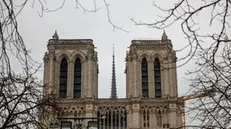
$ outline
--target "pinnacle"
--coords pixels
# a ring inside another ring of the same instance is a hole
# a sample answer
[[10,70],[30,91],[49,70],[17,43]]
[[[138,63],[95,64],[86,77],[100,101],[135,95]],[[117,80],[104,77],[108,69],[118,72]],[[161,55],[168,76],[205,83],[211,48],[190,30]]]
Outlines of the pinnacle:
[[58,40],[59,38],[58,33],[57,35],[57,30],[55,30],[55,32],[53,36],[52,37],[53,39]]
[[161,39],[163,41],[168,40],[168,36],[166,34],[164,29]]

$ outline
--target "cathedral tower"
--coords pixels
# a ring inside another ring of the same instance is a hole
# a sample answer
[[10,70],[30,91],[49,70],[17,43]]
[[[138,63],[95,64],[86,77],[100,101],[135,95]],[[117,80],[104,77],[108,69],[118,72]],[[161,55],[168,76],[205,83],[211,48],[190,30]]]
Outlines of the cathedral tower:
[[181,108],[178,101],[177,85],[176,68],[176,57],[174,49],[173,51],[171,40],[169,40],[165,32],[162,35],[161,40],[132,40],[130,47],[130,49],[127,53],[126,58],[126,98],[131,100],[132,104],[131,105],[132,112],[128,116],[128,124],[130,128],[152,129],[175,128],[181,127],[181,114],[180,110]]
[[130,44],[130,49],[126,57],[126,86],[127,92],[126,94],[127,98],[135,97],[146,98],[156,98],[177,97],[177,89],[176,66],[176,57],[175,52],[172,48],[171,40],[169,40],[165,32],[164,32],[161,40],[133,40],[131,46]]
[[45,53],[44,60],[44,83],[45,85],[44,90],[45,94],[54,94],[58,97],[56,98],[67,99],[93,98],[98,98],[98,75],[97,52],[93,49],[95,49],[92,39],[59,39],[57,32],[56,31],[52,38],[48,42],[48,52]]

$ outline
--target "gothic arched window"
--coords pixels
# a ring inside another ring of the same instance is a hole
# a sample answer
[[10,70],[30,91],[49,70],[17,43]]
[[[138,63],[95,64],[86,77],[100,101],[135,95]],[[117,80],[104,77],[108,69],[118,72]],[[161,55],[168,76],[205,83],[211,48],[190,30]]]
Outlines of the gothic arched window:
[[60,68],[60,72],[59,87],[59,97],[62,98],[66,98],[67,90],[67,78],[68,64],[66,58],[63,58],[61,61]]
[[81,62],[80,58],[77,57],[75,61],[74,68],[74,91],[73,89],[74,94],[74,98],[80,98],[81,96]]
[[142,97],[148,97],[148,67],[147,60],[144,58],[143,58],[141,66],[142,81]]
[[156,58],[154,62],[154,76],[155,84],[154,82],[155,88],[155,98],[161,98],[161,77],[160,64],[159,59]]

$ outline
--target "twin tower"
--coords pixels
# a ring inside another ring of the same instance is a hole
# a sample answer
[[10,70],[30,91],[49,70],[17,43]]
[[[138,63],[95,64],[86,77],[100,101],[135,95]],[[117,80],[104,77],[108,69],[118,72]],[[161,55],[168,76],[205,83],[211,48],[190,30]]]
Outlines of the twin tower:
[[115,69],[114,56],[113,52],[112,89],[111,97],[107,99],[98,98],[98,72],[99,74],[97,53],[92,39],[59,39],[58,35],[55,31],[55,33],[48,43],[48,52],[45,53],[44,60],[44,94],[47,95],[51,94],[55,95],[61,110],[52,115],[49,119],[45,120],[47,122],[47,126],[58,125],[67,128],[87,128],[89,119],[97,121],[99,129],[153,129],[176,128],[180,128],[182,125],[182,108],[179,101],[177,92],[176,55],[174,50],[173,50],[171,41],[164,32],[160,40],[133,40],[130,46],[130,50],[126,53],[126,67],[125,71],[126,77],[126,98],[118,98],[116,94]]

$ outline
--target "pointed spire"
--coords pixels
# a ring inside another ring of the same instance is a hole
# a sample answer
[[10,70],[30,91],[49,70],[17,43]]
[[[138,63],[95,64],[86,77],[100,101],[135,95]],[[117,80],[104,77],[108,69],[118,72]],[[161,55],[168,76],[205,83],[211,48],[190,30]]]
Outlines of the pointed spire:
[[164,29],[161,39],[163,41],[168,40],[168,36],[166,34]]
[[57,35],[57,30],[55,30],[55,32],[53,36],[51,37],[55,40],[58,40],[59,38],[58,33]]
[[112,75],[111,90],[111,99],[117,99],[117,94],[116,83],[116,79],[115,66],[115,62],[114,47],[114,43],[113,45],[113,54],[112,69]]

